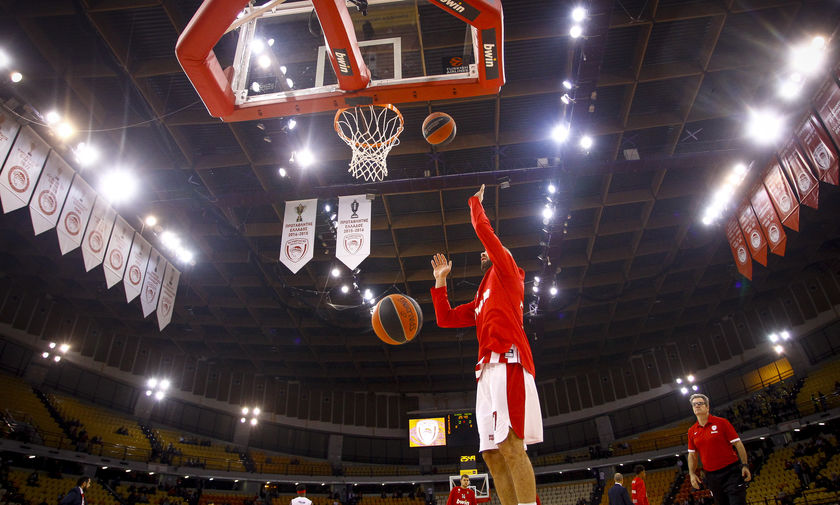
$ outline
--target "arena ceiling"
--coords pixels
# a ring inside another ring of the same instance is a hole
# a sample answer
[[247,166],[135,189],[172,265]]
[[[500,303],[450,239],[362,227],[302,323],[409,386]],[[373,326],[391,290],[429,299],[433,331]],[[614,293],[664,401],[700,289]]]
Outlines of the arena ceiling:
[[[703,331],[710,323],[795,281],[804,270],[837,257],[839,197],[834,188],[825,188],[820,211],[803,213],[801,233],[790,233],[787,255],[757,269],[751,284],[737,275],[722,226],[701,226],[699,213],[719,180],[736,160],[765,161],[772,153],[751,147],[740,135],[747,104],[771,95],[773,75],[786,56],[786,44],[817,32],[829,35],[840,23],[840,5],[836,1],[740,0],[590,0],[585,38],[573,42],[567,35],[571,2],[504,0],[507,82],[499,96],[401,106],[408,128],[388,159],[390,174],[385,183],[360,186],[346,174],[347,149],[333,133],[330,114],[297,117],[298,127],[290,133],[282,119],[226,124],[209,116],[174,58],[175,41],[200,3],[195,0],[1,0],[0,41],[26,74],[24,82],[3,92],[44,111],[53,106],[93,130],[90,140],[106,150],[105,159],[133,166],[142,177],[142,195],[119,212],[139,229],[141,217],[152,212],[196,249],[196,265],[184,268],[173,323],[162,332],[116,289],[106,290],[100,268],[85,274],[78,250],[62,258],[53,232],[34,238],[25,210],[0,217],[0,263],[5,281],[50,298],[100,330],[98,339],[122,339],[127,348],[225,371],[301,382],[313,387],[409,393],[471,390],[477,348],[473,332],[437,329],[428,292],[433,283],[429,260],[439,250],[454,260],[451,298],[459,303],[471,299],[480,279],[479,254],[482,249],[470,226],[466,200],[483,183],[488,184],[485,206],[496,230],[530,278],[544,269],[557,279],[558,297],[541,296],[539,315],[528,323],[541,380],[627,362],[630,356]],[[332,279],[335,244],[321,215],[317,257],[295,276],[278,263],[284,200],[316,197],[334,203],[340,194],[375,193],[372,255],[360,265],[359,285],[376,293],[405,292],[422,303],[427,323],[416,341],[400,347],[385,346],[371,333],[357,294],[344,295],[337,289],[351,273]],[[562,79],[576,80],[572,129],[592,134],[595,143],[587,155],[572,145],[561,149],[548,137],[562,110]],[[448,111],[459,124],[456,141],[435,152],[423,141],[418,124],[432,110]],[[559,185],[559,205],[570,217],[565,237],[557,223],[548,249],[550,267],[537,257],[545,250],[541,212],[548,180]],[[304,172],[290,167],[287,179],[277,175],[294,148],[306,141],[319,146],[317,165]],[[217,50],[224,65],[232,60],[232,39],[223,39]],[[83,335],[76,344],[83,353],[105,361]],[[127,368],[140,374],[158,369],[151,366]],[[81,174],[95,180],[95,168]]]

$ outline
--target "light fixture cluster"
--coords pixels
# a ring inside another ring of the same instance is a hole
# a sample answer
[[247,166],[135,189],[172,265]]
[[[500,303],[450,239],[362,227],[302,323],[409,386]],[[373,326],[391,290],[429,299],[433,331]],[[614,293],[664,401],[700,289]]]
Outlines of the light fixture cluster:
[[741,183],[742,183],[748,171],[748,167],[742,163],[736,163],[730,170],[724,180],[712,196],[711,200],[707,205],[704,212],[702,220],[703,224],[708,226],[717,221],[723,215]]
[[[352,291],[356,293],[361,301],[362,306],[368,304],[375,305],[375,298],[372,291],[368,288],[361,290],[359,276],[361,270],[357,268],[351,271],[350,279],[340,285],[339,289],[342,294],[347,295]],[[337,239],[337,210],[333,208],[332,203],[325,203],[322,210],[325,217],[329,225],[331,238],[334,243]],[[330,270],[330,276],[335,279],[343,277],[341,266],[333,266]],[[330,254],[324,237],[322,233],[319,237],[325,254]]]
[[23,79],[23,75],[18,71],[10,68],[12,63],[11,57],[0,47],[0,70],[7,71],[5,70],[10,69],[9,73],[9,78],[12,83],[19,83]]
[[153,397],[159,401],[164,399],[170,386],[170,381],[166,379],[151,378],[147,380],[147,389],[144,394],[148,397]]
[[170,230],[165,230],[156,224],[158,223],[156,216],[150,215],[144,219],[144,225],[153,229],[161,244],[164,248],[174,254],[179,261],[184,264],[195,265],[195,260],[194,253],[182,241],[181,236]]
[[240,423],[248,423],[252,426],[256,426],[258,424],[259,420],[258,420],[262,410],[258,407],[253,407],[243,406],[241,410],[242,416],[240,419]]
[[577,6],[572,9],[570,16],[572,21],[569,31],[569,36],[574,39],[580,38],[584,33],[583,24],[586,20],[588,16],[587,10],[581,6]]
[[676,384],[680,386],[680,391],[682,395],[687,395],[691,392],[696,392],[700,389],[696,383],[695,385],[695,378],[692,374],[688,374],[684,379],[679,377],[675,380]]
[[56,363],[60,362],[62,358],[70,349],[70,345],[66,343],[58,344],[55,342],[50,342],[48,345],[49,351],[45,351],[41,353],[42,359],[51,359]]
[[560,232],[561,240],[567,233],[571,215],[558,208],[557,187],[553,181],[546,184],[544,197],[545,201],[542,212],[543,236],[539,243],[541,251],[537,258],[540,262],[539,274],[534,276],[532,286],[534,298],[529,304],[529,315],[534,317],[538,314],[542,294],[548,293],[552,299],[559,293],[550,256],[550,250],[552,246],[552,237],[558,234],[557,225],[557,214],[563,215],[563,223]]
[[774,332],[768,335],[768,339],[771,343],[775,352],[779,355],[784,353],[785,349],[782,343],[789,341],[792,337],[788,330],[783,330],[778,332]]
[[825,38],[821,36],[815,36],[810,41],[791,47],[788,66],[785,75],[780,77],[777,92],[778,96],[785,100],[794,100],[799,96],[807,79],[817,73],[824,64],[827,44]]

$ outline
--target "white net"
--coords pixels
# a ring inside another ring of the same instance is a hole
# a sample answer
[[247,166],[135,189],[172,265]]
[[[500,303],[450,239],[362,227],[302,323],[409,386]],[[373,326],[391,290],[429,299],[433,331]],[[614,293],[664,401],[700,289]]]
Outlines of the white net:
[[403,130],[403,117],[397,108],[390,104],[384,105],[366,105],[337,110],[334,122],[335,129],[339,136],[352,150],[352,155],[348,170],[355,178],[370,181],[382,181],[387,175],[387,169],[386,158],[390,150],[399,143],[399,136]]

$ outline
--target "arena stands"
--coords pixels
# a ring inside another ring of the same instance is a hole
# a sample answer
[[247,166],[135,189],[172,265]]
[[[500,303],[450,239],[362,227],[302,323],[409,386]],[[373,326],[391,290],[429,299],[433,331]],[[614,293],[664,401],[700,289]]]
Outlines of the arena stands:
[[[144,504],[155,505],[187,505],[185,498],[174,492],[169,492],[159,489],[153,485],[142,485],[131,483],[121,483],[113,489],[123,500],[128,505]],[[231,505],[242,505],[237,503]]]
[[161,428],[154,430],[155,436],[162,446],[164,453],[169,453],[173,458],[171,462],[179,466],[183,466],[228,471],[246,472],[246,468],[239,453],[229,446],[223,446],[215,443],[208,439],[203,439],[171,430]]
[[[645,482],[648,500],[651,505],[662,505],[665,497],[668,491],[678,476],[678,471],[674,468],[668,468],[664,469],[645,471]],[[605,485],[604,490],[599,503],[603,505],[609,505],[609,500],[607,494],[608,490],[614,485],[614,481],[611,477]],[[629,467],[624,474],[624,485],[630,492],[630,485],[634,476],[631,469]],[[621,467],[619,471],[624,470]]]
[[[46,503],[50,505],[56,504],[58,499],[75,486],[78,476],[64,476],[60,478],[53,478],[38,472],[29,472],[13,468],[9,473],[8,480],[26,500],[29,504],[34,505]],[[121,505],[114,496],[97,483],[92,481],[91,485],[85,493],[86,505]],[[37,476],[37,480],[32,478],[33,474]]]
[[27,432],[34,436],[32,441],[41,440],[43,444],[53,447],[57,447],[62,436],[62,429],[52,417],[46,407],[23,380],[0,373],[0,405],[2,405],[2,414],[10,422],[31,426],[34,431],[28,429],[24,429],[18,432],[21,436],[26,436]]
[[270,473],[294,475],[332,475],[332,468],[329,462],[309,460],[297,457],[270,455],[262,451],[255,450],[251,450],[249,454],[255,464],[257,472],[264,473]]
[[809,415],[819,411],[824,411],[830,408],[834,408],[840,405],[840,373],[840,360],[836,360],[823,366],[810,374],[805,380],[796,400],[802,415]]
[[568,504],[573,505],[585,500],[588,504],[591,499],[596,483],[595,479],[591,480],[576,481],[555,485],[539,486],[538,493],[542,504]]
[[635,437],[615,441],[612,445],[612,449],[611,453],[616,456],[634,454],[658,449],[683,445],[686,439],[685,437],[689,427],[693,424],[693,421],[682,421],[674,425],[664,428],[643,433]]

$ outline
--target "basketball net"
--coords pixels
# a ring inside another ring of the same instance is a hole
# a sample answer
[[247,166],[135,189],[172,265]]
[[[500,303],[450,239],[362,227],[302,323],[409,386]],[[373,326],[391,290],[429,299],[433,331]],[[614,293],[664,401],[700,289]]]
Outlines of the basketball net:
[[391,148],[399,144],[399,136],[403,130],[403,117],[397,108],[390,104],[360,106],[338,109],[333,123],[338,136],[352,149],[352,156],[348,170],[355,178],[370,181],[382,181],[387,174],[386,158]]

